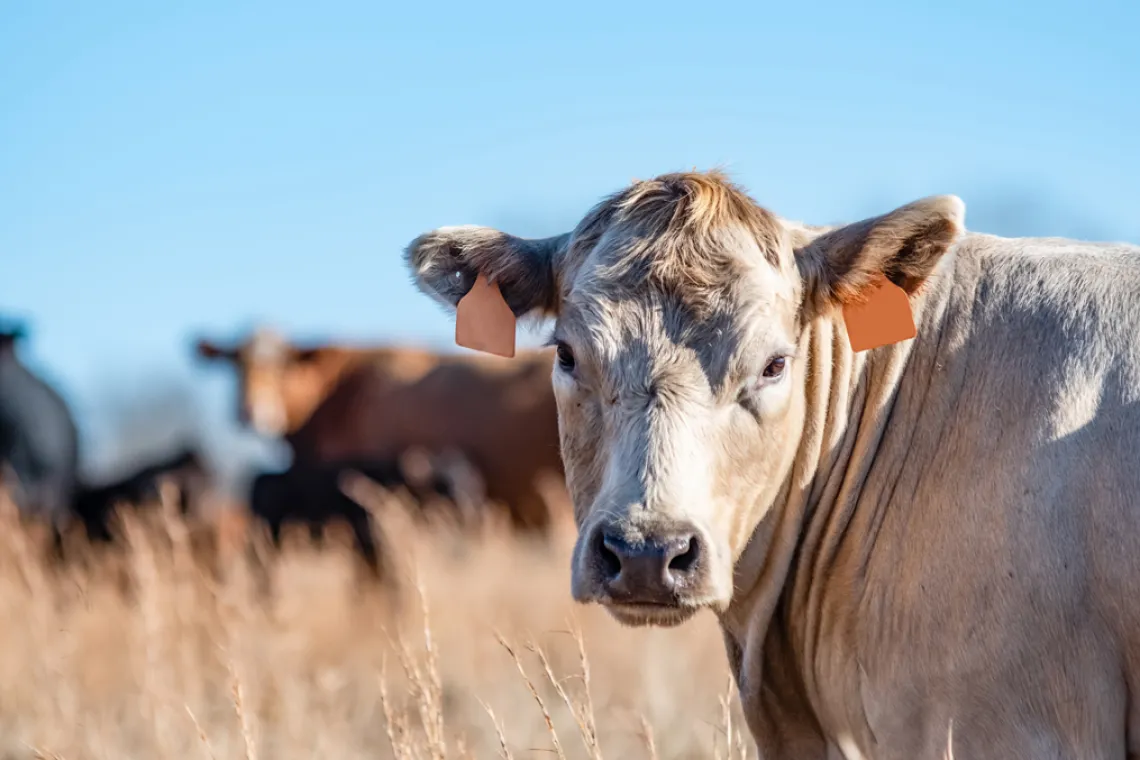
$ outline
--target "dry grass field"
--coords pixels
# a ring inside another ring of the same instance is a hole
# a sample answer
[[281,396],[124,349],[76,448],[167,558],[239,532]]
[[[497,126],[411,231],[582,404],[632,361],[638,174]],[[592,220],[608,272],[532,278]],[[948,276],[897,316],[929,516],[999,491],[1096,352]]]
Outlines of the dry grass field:
[[710,615],[671,630],[622,629],[600,610],[575,606],[569,596],[569,554],[574,528],[565,524],[551,546],[527,544],[492,525],[466,537],[444,523],[413,521],[399,499],[369,496],[399,586],[389,591],[363,581],[344,534],[333,530],[322,550],[294,540],[274,559],[257,540],[249,552],[231,520],[190,526],[159,505],[141,517],[123,516],[124,551],[83,550],[81,558],[60,566],[47,560],[42,535],[20,525],[10,504],[4,504],[0,548],[0,758],[92,758],[453,758],[735,758],[753,754],[728,675],[719,634]]

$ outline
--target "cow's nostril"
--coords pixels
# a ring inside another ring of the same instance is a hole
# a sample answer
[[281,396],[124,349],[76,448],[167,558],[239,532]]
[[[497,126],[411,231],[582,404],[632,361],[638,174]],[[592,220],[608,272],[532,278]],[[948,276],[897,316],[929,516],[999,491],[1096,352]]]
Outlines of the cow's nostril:
[[697,536],[691,536],[678,542],[677,549],[680,552],[674,556],[668,563],[668,569],[672,571],[685,572],[689,571],[697,563],[700,553],[700,545]]
[[615,578],[621,573],[622,565],[621,559],[617,553],[611,549],[604,535],[599,533],[596,540],[598,555],[601,561],[606,577],[611,578]]

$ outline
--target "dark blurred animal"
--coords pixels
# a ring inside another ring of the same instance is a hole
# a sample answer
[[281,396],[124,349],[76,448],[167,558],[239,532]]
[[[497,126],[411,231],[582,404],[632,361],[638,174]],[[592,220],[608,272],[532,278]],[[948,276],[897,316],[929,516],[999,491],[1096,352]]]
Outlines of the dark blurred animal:
[[78,462],[78,432],[70,409],[58,392],[24,365],[17,354],[17,344],[26,334],[23,325],[9,325],[0,326],[0,479],[8,489],[22,515],[44,519],[50,523],[57,538],[71,518],[70,508],[76,486]]
[[479,493],[463,492],[472,486],[459,458],[452,454],[444,457],[423,456],[411,478],[405,465],[396,460],[344,460],[336,462],[309,464],[295,464],[282,473],[263,472],[253,478],[249,501],[252,515],[265,523],[275,546],[280,546],[282,528],[288,523],[299,523],[308,527],[312,538],[319,541],[323,526],[339,520],[347,524],[353,533],[357,549],[373,574],[381,575],[382,567],[374,537],[373,522],[368,510],[343,491],[345,476],[353,472],[361,474],[388,491],[406,489],[415,501],[423,505],[437,498],[461,505],[479,499]]
[[114,508],[124,505],[135,507],[159,503],[161,497],[160,488],[164,481],[171,483],[178,491],[180,515],[187,516],[199,504],[209,484],[209,472],[197,447],[186,445],[173,454],[146,464],[120,479],[100,486],[79,486],[73,504],[75,515],[81,519],[91,541],[111,542],[110,518]]
[[[523,351],[514,360],[479,354],[441,354],[405,347],[294,346],[270,331],[258,330],[242,344],[226,348],[202,339],[196,349],[202,358],[228,361],[237,371],[239,382],[238,419],[260,433],[283,437],[292,448],[295,462],[308,464],[349,459],[393,460],[413,446],[436,452],[451,448],[461,451],[483,477],[487,498],[506,505],[516,527],[544,531],[552,519],[542,488],[544,477],[554,489],[564,488],[555,405],[551,385],[552,351]],[[567,504],[568,498],[555,498],[555,505]]]

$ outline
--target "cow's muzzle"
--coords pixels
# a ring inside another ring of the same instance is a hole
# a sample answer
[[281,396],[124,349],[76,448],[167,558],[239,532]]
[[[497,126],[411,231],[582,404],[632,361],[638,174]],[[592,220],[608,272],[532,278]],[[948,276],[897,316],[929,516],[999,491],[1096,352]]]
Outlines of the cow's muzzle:
[[594,526],[582,537],[573,579],[574,595],[579,602],[602,602],[619,621],[634,625],[667,625],[679,623],[705,604],[708,594],[709,564],[707,540],[697,528],[689,524],[677,524],[650,531],[634,531],[600,524]]

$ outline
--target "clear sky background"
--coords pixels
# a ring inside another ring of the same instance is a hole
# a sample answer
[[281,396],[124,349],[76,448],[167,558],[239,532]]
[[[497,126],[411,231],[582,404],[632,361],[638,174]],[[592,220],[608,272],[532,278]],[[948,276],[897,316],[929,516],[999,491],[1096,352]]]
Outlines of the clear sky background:
[[439,308],[413,291],[400,261],[400,250],[415,234],[445,223],[505,225],[518,234],[554,234],[572,225],[593,201],[631,180],[677,169],[723,167],[780,215],[818,223],[853,220],[932,193],[958,193],[967,203],[967,226],[1002,234],[1059,234],[1140,242],[1140,2],[1012,2],[619,3],[161,2],[0,2],[0,313],[28,318],[32,332],[23,356],[59,386],[80,417],[88,470],[108,469],[128,434],[144,448],[197,429],[213,443],[260,454],[264,447],[232,428],[232,375],[193,364],[189,345],[200,331],[225,339],[263,320],[299,337],[416,341],[450,347],[453,323]]

